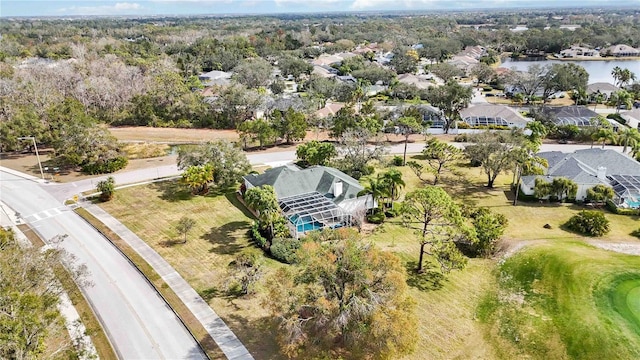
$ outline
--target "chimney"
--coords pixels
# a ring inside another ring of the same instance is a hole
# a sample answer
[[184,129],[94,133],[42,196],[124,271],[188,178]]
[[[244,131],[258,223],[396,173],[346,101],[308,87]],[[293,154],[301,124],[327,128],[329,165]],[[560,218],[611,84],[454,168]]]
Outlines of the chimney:
[[606,172],[607,168],[602,166],[601,166],[597,168],[597,178],[601,180],[606,180]]
[[334,183],[333,188],[333,193],[334,197],[339,197],[342,193],[343,188],[343,184],[342,181],[338,181]]

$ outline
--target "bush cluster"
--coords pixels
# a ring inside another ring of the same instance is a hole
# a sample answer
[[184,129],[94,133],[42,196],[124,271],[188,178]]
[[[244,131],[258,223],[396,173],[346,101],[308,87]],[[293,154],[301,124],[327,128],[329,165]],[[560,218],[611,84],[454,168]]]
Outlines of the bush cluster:
[[274,238],[271,245],[270,249],[269,249],[271,256],[279,261],[289,264],[295,263],[298,261],[297,250],[300,248],[304,241],[303,239],[285,238]]
[[101,174],[112,173],[116,171],[124,168],[128,164],[128,160],[125,156],[120,156],[115,158],[107,160],[103,162],[98,162],[86,164],[81,167],[83,172],[92,175],[97,174]]
[[591,236],[602,236],[606,234],[610,231],[610,225],[609,221],[602,212],[594,210],[585,210],[587,211],[582,211],[578,214],[573,216],[565,225],[571,230],[579,233]]

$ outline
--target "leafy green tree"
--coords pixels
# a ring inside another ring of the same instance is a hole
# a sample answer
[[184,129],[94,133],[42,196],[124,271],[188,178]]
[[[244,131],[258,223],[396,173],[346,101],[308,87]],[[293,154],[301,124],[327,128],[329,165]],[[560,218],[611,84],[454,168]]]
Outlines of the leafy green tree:
[[420,57],[423,57],[434,60],[438,62],[442,62],[450,58],[464,48],[463,45],[459,40],[449,37],[430,37],[420,41],[424,48],[419,49]]
[[253,89],[267,85],[271,77],[273,68],[267,61],[258,57],[242,60],[234,69],[234,74],[232,79],[248,88]]
[[413,311],[413,303],[410,299],[403,269],[400,260],[391,253],[378,250],[374,245],[365,243],[351,232],[345,239],[339,241],[315,242],[306,242],[298,252],[301,264],[293,269],[281,268],[267,282],[268,295],[265,299],[265,304],[279,323],[278,341],[284,353],[292,357],[312,354],[322,357],[334,357],[337,352],[348,358],[361,358],[384,359],[396,358],[413,351],[417,338],[417,323]]
[[260,187],[253,187],[247,190],[244,195],[244,199],[248,206],[255,210],[258,214],[258,218],[260,222],[261,228],[269,230],[269,241],[275,237],[274,224],[278,219],[282,217],[276,194],[274,188],[268,184]]
[[473,93],[472,88],[460,85],[456,81],[451,81],[443,86],[433,88],[427,93],[427,98],[430,103],[444,112],[445,118],[444,130],[447,134],[452,125],[461,118],[459,112],[470,104]]
[[185,237],[184,238],[183,244],[187,242],[187,235],[193,228],[196,224],[195,220],[189,217],[185,216],[184,216],[180,218],[175,227],[178,232]]
[[424,170],[424,166],[416,161],[408,161],[406,164],[415,174],[419,179],[424,181],[422,178],[422,174]]
[[313,66],[307,62],[299,58],[294,57],[290,56],[286,56],[279,58],[277,66],[281,71],[284,76],[292,75],[295,79],[299,79],[302,74],[310,75],[313,70]]
[[419,59],[415,56],[412,56],[409,52],[409,50],[404,50],[399,48],[394,50],[394,55],[389,64],[396,72],[397,74],[414,73],[416,72]]
[[513,150],[522,145],[523,139],[522,134],[514,133],[504,136],[504,135],[487,131],[482,133],[472,136],[470,140],[473,144],[466,147],[464,151],[467,156],[473,161],[479,163],[487,177],[487,187],[493,188],[495,180],[499,174],[506,171],[511,168],[514,162]]
[[231,128],[235,129],[243,122],[252,119],[256,110],[261,102],[261,95],[257,92],[239,84],[236,84],[226,87],[221,91],[219,96],[214,105],[219,111],[219,126],[226,128]]
[[599,237],[607,234],[610,230],[610,223],[609,221],[602,212],[595,210],[583,210],[570,218],[566,225],[569,229],[586,235]]
[[327,142],[319,142],[314,140],[309,142],[299,145],[296,151],[297,158],[304,162],[310,166],[319,165],[326,165],[333,158],[338,155],[334,144]]
[[463,154],[461,150],[453,145],[440,141],[436,138],[430,138],[422,152],[426,158],[429,170],[434,176],[434,180],[433,185],[437,185],[440,179],[442,172],[449,169],[455,161],[461,159]]
[[486,64],[481,62],[473,67],[470,72],[472,76],[476,78],[476,81],[478,85],[481,83],[488,83],[492,81],[497,75],[495,70],[490,66]]
[[406,155],[409,138],[412,134],[420,133],[423,130],[422,121],[412,116],[403,116],[398,119],[393,123],[397,126],[401,135],[404,137],[403,167],[406,163]]
[[258,141],[260,149],[264,147],[264,145],[269,145],[274,143],[277,136],[277,132],[272,123],[263,119],[252,120],[246,121],[238,125],[237,131],[238,131],[243,142],[243,147],[247,150],[247,141]]
[[211,164],[215,169],[213,181],[219,188],[227,188],[234,185],[238,182],[250,171],[251,167],[245,153],[235,144],[225,140],[216,140],[192,146],[183,146],[179,148],[177,163],[179,169],[183,170],[191,166],[198,166],[207,164]]
[[613,198],[615,194],[613,188],[603,184],[599,184],[586,190],[587,191],[587,200],[598,203],[605,203]]
[[298,141],[303,140],[306,136],[306,131],[308,127],[308,124],[304,113],[296,111],[291,106],[284,113],[279,110],[275,110],[272,114],[272,121],[280,137],[285,139],[285,143],[289,144],[293,141]]
[[471,247],[474,254],[482,256],[490,256],[494,254],[496,250],[496,241],[503,235],[508,223],[507,218],[502,214],[492,212],[489,208],[481,207],[472,210],[469,216],[474,227],[477,240]]
[[100,191],[100,197],[99,195],[100,200],[104,202],[112,199],[114,195],[115,191],[115,180],[111,175],[106,179],[98,182],[96,188],[99,193]]
[[454,65],[449,63],[443,62],[444,63],[439,63],[428,65],[428,70],[446,83],[452,80],[456,77],[460,77],[464,75],[464,73],[461,69]]
[[423,259],[425,254],[432,256],[439,264],[442,272],[448,272],[454,269],[462,269],[466,264],[466,259],[455,246],[454,241],[463,227],[463,219],[460,208],[443,189],[432,186],[426,186],[407,194],[402,204],[403,222],[405,227],[415,230],[419,237],[420,248],[417,272],[423,272]]
[[182,174],[182,182],[188,185],[192,190],[193,194],[206,194],[209,190],[208,185],[213,179],[214,169],[212,163],[208,163],[203,165],[193,165],[186,168]]
[[627,109],[631,109],[633,102],[633,95],[625,90],[620,90],[612,93],[609,99],[609,104],[616,107],[616,113],[619,113],[620,108],[623,106]]
[[[90,285],[86,280],[86,268],[69,261],[71,257],[55,243],[42,249],[22,246],[15,238],[12,231],[0,228],[0,290],[0,354],[1,359],[34,359],[55,356],[62,358],[74,358],[78,357],[73,348],[73,341],[50,341],[52,335],[57,336],[66,331],[64,319],[58,308],[62,291],[53,270],[68,271],[74,281],[82,287]],[[65,261],[66,270],[61,266]]]

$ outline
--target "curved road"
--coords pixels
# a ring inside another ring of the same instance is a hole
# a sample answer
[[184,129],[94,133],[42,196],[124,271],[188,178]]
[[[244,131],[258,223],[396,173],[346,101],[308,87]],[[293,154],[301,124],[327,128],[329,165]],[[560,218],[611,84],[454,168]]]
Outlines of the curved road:
[[102,237],[99,233],[47,191],[54,186],[48,185],[43,188],[38,182],[21,177],[5,171],[0,171],[0,199],[14,211],[44,239],[50,239],[57,235],[65,234],[69,235],[62,243],[62,247],[77,258],[77,263],[86,265],[90,273],[90,279],[94,285],[84,289],[85,294],[99,318],[115,349],[121,359],[206,359],[196,342],[171,309],[146,280],[118,250]]

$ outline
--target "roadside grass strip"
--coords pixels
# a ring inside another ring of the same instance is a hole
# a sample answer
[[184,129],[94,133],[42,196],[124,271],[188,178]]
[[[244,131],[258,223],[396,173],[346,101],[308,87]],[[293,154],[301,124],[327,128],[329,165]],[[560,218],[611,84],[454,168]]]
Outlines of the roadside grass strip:
[[121,238],[86,210],[82,208],[78,208],[74,211],[82,217],[101,233],[128,258],[147,279],[173,310],[181,321],[186,327],[210,359],[217,359],[224,358],[224,355],[213,339],[202,325],[169,286],[143,258]]

